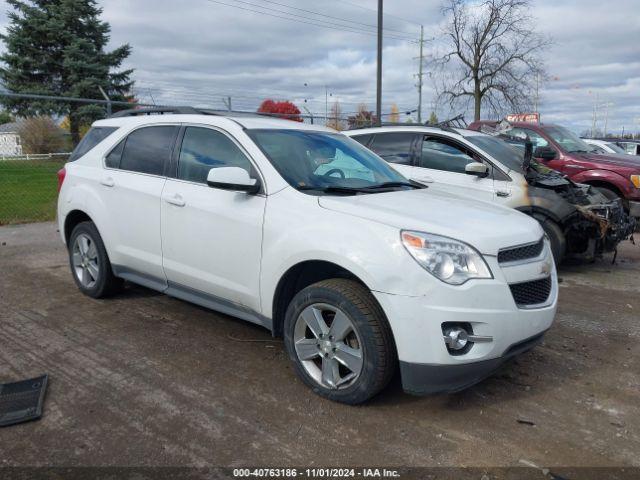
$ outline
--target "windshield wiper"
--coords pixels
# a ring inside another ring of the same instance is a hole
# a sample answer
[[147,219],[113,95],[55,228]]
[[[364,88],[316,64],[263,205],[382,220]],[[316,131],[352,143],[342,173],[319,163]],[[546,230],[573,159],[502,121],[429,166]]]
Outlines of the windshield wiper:
[[342,193],[346,194],[367,193],[372,193],[370,189],[364,188],[355,187],[337,186],[316,186],[306,185],[302,186],[296,187],[297,190],[302,191],[319,191],[325,193]]
[[397,187],[401,187],[405,186],[417,189],[427,188],[427,186],[422,184],[418,182],[412,181],[411,180],[406,182],[400,181],[393,181],[385,182],[380,184],[368,186],[363,188],[371,190],[374,189],[390,188]]

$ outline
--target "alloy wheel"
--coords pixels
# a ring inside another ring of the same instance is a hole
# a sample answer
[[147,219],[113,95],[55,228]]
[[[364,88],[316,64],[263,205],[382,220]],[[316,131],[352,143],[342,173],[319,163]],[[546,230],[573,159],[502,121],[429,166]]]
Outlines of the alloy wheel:
[[308,374],[319,384],[326,388],[333,389],[342,389],[351,386],[361,374],[363,366],[363,351],[362,344],[352,321],[346,313],[334,306],[322,303],[316,303],[306,307],[297,318],[294,330],[294,341],[295,349],[298,359]]
[[100,271],[98,255],[98,251],[95,243],[90,236],[84,233],[80,233],[75,239],[72,249],[72,261],[74,270],[74,274],[83,287],[88,288],[92,288],[98,280]]

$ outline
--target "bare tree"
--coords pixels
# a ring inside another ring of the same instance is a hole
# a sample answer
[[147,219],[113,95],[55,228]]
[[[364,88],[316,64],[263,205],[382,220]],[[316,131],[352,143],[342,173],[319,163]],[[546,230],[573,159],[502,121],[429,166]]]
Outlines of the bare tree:
[[331,110],[329,114],[329,118],[326,119],[326,126],[334,129],[340,131],[344,129],[342,118],[342,109],[340,103],[336,100],[332,106],[331,105]]
[[536,32],[534,22],[530,14],[530,0],[486,0],[480,3],[470,3],[465,0],[448,0],[442,11],[447,18],[444,34],[448,42],[447,52],[437,60],[442,80],[438,88],[440,97],[448,102],[452,108],[463,105],[467,107],[473,100],[474,120],[479,120],[482,108],[487,107],[496,115],[503,114],[508,108],[517,113],[531,106],[533,94],[537,94],[538,81],[546,76],[543,63],[540,57],[541,52],[551,44],[551,39]]

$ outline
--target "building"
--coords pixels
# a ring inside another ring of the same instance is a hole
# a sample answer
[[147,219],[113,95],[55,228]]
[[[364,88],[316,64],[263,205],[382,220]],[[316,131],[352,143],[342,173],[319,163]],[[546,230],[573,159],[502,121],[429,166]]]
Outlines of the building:
[[22,155],[22,148],[20,136],[18,132],[19,123],[14,122],[13,122],[0,125],[0,155],[5,156],[15,156]]

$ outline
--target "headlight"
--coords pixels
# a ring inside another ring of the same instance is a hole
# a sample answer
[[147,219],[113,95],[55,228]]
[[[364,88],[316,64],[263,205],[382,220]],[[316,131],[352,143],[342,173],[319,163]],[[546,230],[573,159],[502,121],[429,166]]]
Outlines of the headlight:
[[460,241],[451,238],[415,231],[401,231],[401,239],[404,246],[416,261],[431,274],[444,282],[455,285],[460,285],[471,279],[486,279],[493,278],[489,268],[479,252],[469,245]]
[[631,181],[636,188],[640,188],[640,175],[631,175],[630,178]]

